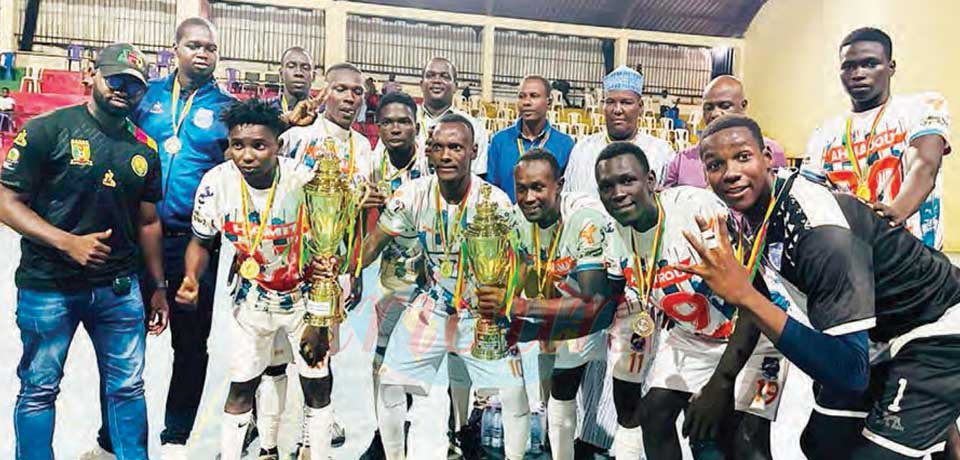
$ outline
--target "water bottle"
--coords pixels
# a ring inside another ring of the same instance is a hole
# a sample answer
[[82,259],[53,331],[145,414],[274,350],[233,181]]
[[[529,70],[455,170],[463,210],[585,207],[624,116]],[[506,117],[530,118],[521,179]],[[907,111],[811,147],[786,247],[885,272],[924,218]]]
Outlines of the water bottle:
[[539,408],[530,412],[530,438],[529,436],[527,451],[533,454],[538,454],[542,453],[544,429],[543,428],[543,412]]
[[481,447],[491,447],[491,440],[493,416],[493,408],[488,404],[483,410],[481,421]]
[[491,422],[491,448],[498,449],[502,448],[503,442],[502,411],[499,402],[492,404],[493,416]]

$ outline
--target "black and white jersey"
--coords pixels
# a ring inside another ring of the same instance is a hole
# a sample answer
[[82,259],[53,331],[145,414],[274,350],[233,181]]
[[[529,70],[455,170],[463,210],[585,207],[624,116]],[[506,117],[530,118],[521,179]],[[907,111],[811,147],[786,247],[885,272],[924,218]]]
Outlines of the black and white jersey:
[[836,336],[869,329],[873,341],[885,342],[923,325],[936,322],[948,308],[960,302],[960,271],[941,253],[930,249],[902,227],[890,227],[889,221],[878,216],[873,210],[850,195],[836,194],[796,173],[782,172],[776,179],[775,194],[786,193],[779,200],[772,215],[767,234],[766,261],[806,297],[807,312],[813,328]]

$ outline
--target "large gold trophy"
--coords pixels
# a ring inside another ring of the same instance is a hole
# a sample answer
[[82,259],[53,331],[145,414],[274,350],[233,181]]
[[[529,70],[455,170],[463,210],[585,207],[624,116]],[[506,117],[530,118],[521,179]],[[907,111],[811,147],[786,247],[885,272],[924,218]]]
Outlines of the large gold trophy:
[[[510,228],[506,221],[498,212],[498,205],[490,199],[491,189],[490,184],[484,184],[480,191],[481,199],[477,206],[473,221],[464,230],[467,260],[479,284],[491,286],[502,286],[506,283],[510,261],[511,248],[509,238]],[[475,329],[475,340],[470,353],[475,357],[484,360],[495,360],[503,358],[507,352],[505,331],[495,320],[479,317]]]
[[[340,162],[334,150],[323,152],[317,159],[314,176],[303,188],[306,208],[310,230],[308,246],[313,256],[328,260],[336,255],[348,232],[355,221],[358,201],[354,192],[340,168]],[[307,314],[307,324],[319,327],[330,327],[340,323],[347,317],[341,297],[342,291],[336,276],[325,276],[315,272],[308,295]]]

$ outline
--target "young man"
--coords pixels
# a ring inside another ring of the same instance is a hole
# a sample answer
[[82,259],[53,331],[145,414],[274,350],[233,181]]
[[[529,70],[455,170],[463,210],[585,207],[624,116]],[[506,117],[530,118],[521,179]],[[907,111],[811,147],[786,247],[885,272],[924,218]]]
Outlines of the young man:
[[429,61],[424,68],[420,85],[423,96],[423,102],[419,111],[420,136],[424,139],[429,139],[432,132],[443,116],[448,113],[458,114],[470,121],[475,135],[475,141],[477,145],[477,159],[473,161],[472,172],[482,177],[487,174],[487,154],[489,138],[485,126],[465,112],[459,110],[453,106],[453,97],[458,84],[458,77],[457,70],[453,63],[444,57],[435,57]]
[[[571,153],[564,177],[564,192],[580,192],[598,199],[597,186],[594,171],[596,159],[603,148],[615,141],[630,141],[641,147],[645,153],[658,181],[662,180],[665,166],[675,154],[667,142],[640,132],[638,128],[638,119],[642,112],[643,75],[628,67],[619,67],[605,77],[603,83],[603,108],[607,132],[596,133],[578,142]],[[611,446],[617,426],[617,419],[613,398],[612,383],[604,363],[590,363],[586,373],[581,397],[586,401],[580,406],[589,409],[584,414],[580,439],[586,442],[582,446],[582,450],[605,450]]]
[[[93,98],[86,104],[60,109],[29,121],[15,139],[5,159],[0,187],[0,220],[22,235],[22,258],[15,277],[18,290],[17,319],[23,351],[18,370],[21,386],[14,412],[16,443],[15,459],[52,459],[55,406],[65,360],[76,329],[81,322],[90,335],[96,354],[101,381],[102,428],[109,433],[117,459],[147,459],[147,418],[142,379],[146,332],[157,336],[165,329],[169,313],[163,271],[161,229],[155,204],[161,199],[160,163],[154,141],[127,119],[146,91],[146,57],[130,44],[113,44],[100,51],[92,84]],[[143,292],[138,279],[140,257],[145,263]],[[146,314],[143,299],[150,299]]]
[[930,92],[907,95],[891,95],[890,83],[897,67],[892,57],[892,42],[887,34],[878,29],[864,28],[853,31],[840,44],[840,80],[851,100],[851,111],[828,120],[812,134],[807,147],[805,166],[822,174],[839,190],[855,194],[876,205],[897,224],[901,223],[925,244],[935,249],[941,249],[943,232],[941,218],[942,177],[941,166],[943,156],[950,152],[950,118],[946,101],[940,93]]
[[8,131],[12,131],[15,129],[14,120],[16,102],[14,98],[10,96],[10,92],[8,88],[3,88],[0,92],[0,114],[6,115],[6,119],[0,125],[0,130]]
[[[363,102],[364,89],[362,72],[353,65],[346,63],[339,63],[330,67],[325,74],[326,86],[317,98],[299,106],[308,116],[299,119],[298,126],[292,127],[281,135],[282,146],[281,156],[290,157],[309,167],[313,166],[317,155],[331,146],[341,160],[341,170],[355,186],[361,183],[375,184],[374,172],[377,165],[369,143],[364,135],[352,129]],[[346,304],[349,311],[359,303],[360,278],[355,278],[350,273],[339,275],[340,283],[344,293],[348,296]],[[384,204],[385,196],[378,188],[372,187],[366,201],[361,205],[364,210],[374,209]],[[332,439],[337,447],[345,443],[345,431],[334,422],[335,433]],[[303,445],[310,446],[310,440],[304,436]],[[321,103],[324,108],[323,113],[317,112]]]
[[496,133],[490,143],[487,160],[487,180],[505,192],[514,201],[516,200],[514,185],[514,167],[525,152],[535,148],[543,149],[555,155],[561,176],[575,142],[572,137],[554,128],[548,121],[546,116],[549,105],[549,82],[540,75],[529,75],[522,80],[517,95],[517,107],[519,116],[515,124]]
[[[498,360],[486,361],[475,358],[469,353],[478,317],[470,310],[475,307],[477,282],[469,269],[464,266],[461,246],[464,231],[474,217],[482,188],[491,186],[491,197],[506,214],[512,214],[508,196],[470,172],[477,153],[470,121],[456,113],[443,116],[432,134],[428,150],[436,175],[417,179],[401,186],[389,201],[377,227],[364,241],[362,261],[366,266],[399,237],[417,239],[424,257],[426,281],[402,316],[387,347],[381,372],[380,421],[382,440],[388,459],[404,458],[403,422],[405,417],[405,388],[425,394],[447,354],[460,357],[461,366],[451,366],[451,372],[465,371],[476,388],[499,388],[502,402],[506,457],[518,460],[523,458],[529,435],[529,410],[519,359],[511,354]],[[516,220],[512,219],[511,230],[516,231]],[[451,375],[452,382],[464,377]]]
[[[271,363],[276,332],[284,331],[292,347],[300,351],[295,357],[300,374],[309,425],[311,458],[327,458],[332,412],[329,406],[332,378],[327,357],[329,331],[315,322],[306,294],[309,289],[307,262],[311,257],[306,241],[307,236],[303,187],[312,177],[312,172],[288,158],[278,159],[279,135],[284,128],[280,112],[267,103],[253,99],[232,104],[221,116],[228,129],[228,161],[206,173],[198,189],[193,217],[193,237],[186,251],[185,274],[176,296],[178,302],[192,306],[199,298],[199,278],[210,261],[211,249],[221,236],[236,247],[234,267],[240,269],[230,275],[233,281],[234,319],[230,372],[231,384],[224,410],[221,438],[221,458],[229,460],[241,458],[243,440],[252,421],[253,398],[262,374]],[[270,450],[261,449],[260,458],[274,460],[280,458],[274,445]]]
[[[219,59],[218,37],[215,27],[205,19],[195,17],[184,20],[176,29],[174,49],[177,60],[177,70],[170,75],[150,82],[146,94],[133,116],[133,120],[158,143],[163,177],[163,198],[157,206],[163,227],[163,243],[167,286],[178,287],[183,275],[183,256],[191,235],[191,220],[195,193],[203,174],[224,161],[223,147],[226,137],[226,129],[218,119],[218,114],[235,99],[220,88],[212,75]],[[207,341],[210,333],[216,276],[216,264],[211,264],[210,269],[200,278],[201,296],[196,306],[177,305],[172,288],[167,294],[171,309],[170,327],[172,335],[173,367],[165,410],[165,427],[161,434],[163,458],[185,459],[185,445],[192,430],[202,393],[208,364]],[[110,447],[105,431],[101,431],[100,446]]]
[[[697,228],[696,215],[715,217],[726,214],[727,208],[709,191],[683,186],[656,193],[656,178],[649,168],[643,150],[631,143],[617,142],[606,147],[597,159],[596,176],[602,202],[615,221],[623,242],[623,273],[629,291],[611,330],[614,368],[614,397],[618,408],[617,457],[638,458],[642,453],[638,428],[642,423],[644,448],[647,458],[661,460],[683,458],[675,426],[680,411],[688,411],[683,434],[691,436],[691,448],[696,455],[719,446],[728,458],[771,458],[769,442],[769,420],[775,419],[780,400],[778,388],[783,386],[788,366],[768,341],[757,344],[759,332],[740,323],[741,334],[733,338],[734,308],[713,295],[698,277],[683,276],[673,267],[696,256],[680,230]],[[665,325],[656,338],[656,345],[648,344],[661,315]],[[647,370],[641,364],[646,347],[655,351]],[[738,369],[747,361],[743,372],[727,372],[727,361],[736,360]],[[648,390],[640,401],[641,384]],[[785,296],[781,308],[790,307]]]
[[284,114],[290,112],[300,101],[305,101],[309,98],[311,86],[316,74],[311,56],[304,48],[295,46],[284,51],[281,57],[280,75],[282,84],[281,94],[269,101],[273,105],[279,109]]
[[[748,106],[748,101],[745,96],[743,85],[739,79],[730,75],[723,75],[715,78],[707,85],[703,93],[702,108],[704,123],[708,124],[718,117],[727,114],[745,114]],[[705,172],[700,158],[698,145],[694,145],[676,155],[669,162],[662,185],[666,188],[682,185],[706,188]],[[778,168],[787,166],[784,149],[777,143],[770,139],[765,139],[765,146],[770,149],[774,160],[773,166]]]
[[[394,91],[383,96],[377,111],[380,145],[384,148],[379,153],[379,165],[375,170],[376,184],[386,186],[388,194],[413,180],[430,175],[428,160],[423,148],[417,141],[417,105],[411,96],[399,91]],[[377,325],[377,339],[373,367],[374,410],[379,410],[380,377],[379,373],[387,346],[394,328],[408,305],[415,287],[423,284],[424,269],[419,243],[414,238],[398,237],[380,253],[380,296],[375,306]],[[385,458],[379,428],[361,460],[370,460]]]
[[[520,157],[514,172],[518,208],[529,223],[521,227],[521,241],[526,247],[526,267],[534,271],[527,278],[526,298],[533,299],[569,298],[609,296],[608,268],[614,269],[612,248],[620,247],[610,239],[617,238],[611,221],[596,200],[577,193],[561,193],[563,182],[560,166],[552,153],[536,148]],[[587,363],[593,360],[603,360],[606,354],[606,337],[601,329],[584,337],[543,343],[542,352],[556,356],[552,366],[540,366],[545,371],[552,369],[552,373],[540,378],[550,378],[547,410],[553,459],[573,460],[577,420],[577,394]],[[576,329],[590,329],[592,325],[588,321]],[[614,271],[611,276],[622,279],[622,275]]]
[[[705,240],[686,234],[702,261],[680,267],[703,278],[716,295],[741,308],[741,315],[749,314],[781,352],[816,381],[816,405],[800,443],[809,459],[895,459],[920,458],[942,448],[947,431],[960,415],[960,307],[960,271],[942,254],[927,247],[907,231],[851,195],[834,193],[799,174],[770,175],[770,156],[764,153],[759,125],[746,117],[726,116],[707,126],[701,141],[701,151],[712,189],[732,208],[743,215],[755,241],[760,241],[764,264],[804,295],[811,328],[792,318],[750,285],[749,273],[734,256],[722,225],[719,231],[703,220],[699,223]],[[890,344],[889,350],[870,363],[868,340]],[[858,412],[862,418],[849,418]]]

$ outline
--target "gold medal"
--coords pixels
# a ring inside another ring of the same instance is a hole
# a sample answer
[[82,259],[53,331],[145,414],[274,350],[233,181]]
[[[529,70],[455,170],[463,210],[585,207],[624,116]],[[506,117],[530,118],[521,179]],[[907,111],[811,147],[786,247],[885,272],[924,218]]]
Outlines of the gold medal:
[[251,257],[247,257],[241,265],[239,270],[239,274],[244,278],[248,280],[253,280],[260,274],[261,268],[259,264]]
[[174,136],[169,138],[163,143],[164,149],[167,153],[172,154],[177,154],[181,150],[182,144],[178,137]]
[[449,261],[443,261],[440,265],[440,269],[441,275],[445,278],[449,278],[453,276],[453,264]]
[[638,316],[632,325],[634,333],[643,338],[647,338],[654,334],[656,325],[649,313],[644,309]]

